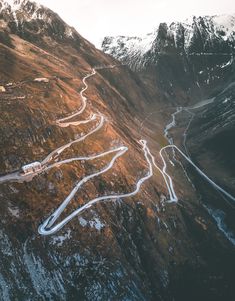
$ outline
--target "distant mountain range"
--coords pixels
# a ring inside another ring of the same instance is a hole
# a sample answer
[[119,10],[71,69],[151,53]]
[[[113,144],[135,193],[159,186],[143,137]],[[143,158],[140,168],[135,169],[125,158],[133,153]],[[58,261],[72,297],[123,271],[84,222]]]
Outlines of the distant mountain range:
[[180,55],[224,54],[225,55],[235,53],[235,16],[231,15],[223,15],[219,16],[192,17],[184,22],[161,23],[155,31],[143,37],[128,37],[124,36],[110,37],[105,37],[102,44],[103,51],[128,64],[133,68],[140,69],[153,63],[156,63],[160,56],[174,54],[176,53]]
[[[171,130],[171,141],[175,141],[184,148],[191,157],[214,179],[233,194],[235,193],[235,162],[234,158],[235,148],[235,132],[235,15],[222,15],[218,16],[193,17],[183,22],[161,23],[154,32],[143,37],[107,37],[103,40],[102,47],[103,51],[126,64],[135,72],[137,72],[152,92],[156,102],[169,111],[173,110],[172,121],[168,126]],[[220,212],[221,208],[227,212],[226,219],[233,230],[232,241],[234,241],[235,225],[232,221],[234,217],[234,205],[226,202],[222,198],[222,202],[213,200],[213,204]],[[221,214],[217,215],[214,208],[214,217],[221,226],[224,219]],[[203,185],[199,183],[198,190],[202,189]],[[159,115],[155,114],[155,119]]]

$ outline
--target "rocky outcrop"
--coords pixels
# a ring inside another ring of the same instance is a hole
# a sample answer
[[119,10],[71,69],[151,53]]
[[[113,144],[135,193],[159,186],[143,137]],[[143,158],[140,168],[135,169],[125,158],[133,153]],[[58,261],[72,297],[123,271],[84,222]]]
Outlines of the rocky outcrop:
[[138,37],[106,37],[102,44],[102,49],[107,53],[127,64],[134,70],[136,70],[143,74],[145,79],[150,77],[155,86],[155,89],[161,89],[166,101],[184,105],[195,100],[204,99],[208,97],[212,92],[212,90],[217,88],[221,89],[224,83],[231,75],[233,62],[235,42],[235,16],[207,16],[205,17],[194,17],[183,22],[161,23],[156,31],[142,38]]

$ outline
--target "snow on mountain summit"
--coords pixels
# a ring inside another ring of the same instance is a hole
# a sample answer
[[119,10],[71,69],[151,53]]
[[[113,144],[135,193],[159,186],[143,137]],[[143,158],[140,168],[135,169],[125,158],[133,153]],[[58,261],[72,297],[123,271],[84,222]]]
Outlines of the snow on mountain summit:
[[27,0],[0,0],[0,18],[4,20],[7,25],[11,30],[13,32],[25,37],[27,35],[32,38],[33,34],[35,36],[34,40],[39,42],[39,40],[43,41],[44,35],[49,36],[54,39],[65,40],[73,41],[77,43],[79,39],[79,36],[75,29],[66,24],[60,17],[60,16],[48,8],[33,1]]
[[23,17],[29,21],[31,19],[42,19],[42,11],[45,11],[45,8],[41,5],[33,1],[25,0],[0,0],[0,12],[7,11],[8,14],[13,14],[16,22],[19,21],[17,17],[17,13],[19,12],[23,12],[24,13]]
[[193,16],[181,22],[160,23],[155,31],[143,37],[127,37],[123,36],[113,37],[105,37],[102,44],[103,51],[128,64],[135,69],[141,68],[146,64],[146,60],[151,56],[155,61],[156,57],[156,54],[173,53],[177,52],[180,53],[212,53],[216,51],[226,53],[231,52],[231,44],[234,44],[235,38],[235,15],[222,15],[218,16],[211,16],[197,17]]
[[214,23],[218,30],[223,30],[226,34],[228,37],[235,33],[235,15],[221,15],[219,16],[215,16],[213,17]]
[[28,0],[0,0],[0,4],[2,4],[2,6],[1,10],[6,9],[4,8],[8,8],[12,11],[16,11],[20,9],[21,9],[22,6],[28,3]]
[[128,53],[132,60],[133,64],[139,65],[138,64],[138,59],[151,49],[153,41],[154,41],[154,33],[150,33],[145,36],[141,37],[127,37],[123,36],[111,37],[106,37],[103,42],[102,47],[104,51],[105,52],[113,56],[115,56],[116,51],[118,48],[118,59],[122,61],[126,61],[125,60],[126,53]]

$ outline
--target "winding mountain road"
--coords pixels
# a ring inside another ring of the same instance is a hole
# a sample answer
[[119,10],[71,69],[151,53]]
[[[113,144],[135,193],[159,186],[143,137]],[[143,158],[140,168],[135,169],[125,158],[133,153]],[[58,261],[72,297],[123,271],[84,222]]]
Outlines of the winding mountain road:
[[84,177],[74,188],[68,196],[55,212],[45,220],[43,224],[39,226],[38,232],[42,235],[50,235],[55,233],[63,227],[71,220],[76,216],[80,214],[84,211],[89,208],[93,205],[102,201],[106,201],[117,200],[117,199],[131,197],[135,195],[140,191],[141,185],[153,175],[153,170],[151,162],[149,156],[150,156],[150,152],[147,146],[147,142],[145,140],[141,140],[140,143],[142,145],[145,157],[149,167],[149,171],[146,176],[138,180],[135,190],[131,192],[122,194],[110,195],[103,196],[95,198],[91,200],[87,203],[73,212],[60,222],[54,226],[55,221],[56,221],[82,185],[91,179],[100,175],[112,168],[116,160],[125,153],[129,149],[126,147],[122,147],[116,150],[118,153],[114,156],[109,164],[102,170],[98,172],[88,176]]
[[[183,110],[185,110],[192,115],[184,133],[184,144],[186,152],[186,136],[189,128],[194,117],[194,113],[187,110],[187,108],[178,107],[176,112],[172,114],[172,122],[166,126],[164,134],[171,144],[163,147],[159,152],[159,154],[163,163],[163,167],[161,168],[157,165],[155,159],[149,149],[146,140],[140,140],[139,142],[142,146],[145,158],[148,165],[149,172],[137,182],[135,190],[131,192],[122,194],[108,195],[97,197],[91,200],[84,205],[74,211],[65,218],[56,224],[55,224],[62,213],[75,196],[76,194],[83,185],[90,180],[106,172],[112,168],[118,158],[124,155],[128,151],[128,147],[122,146],[116,148],[105,152],[88,157],[80,157],[72,158],[55,163],[45,168],[45,171],[58,166],[76,161],[86,160],[92,160],[106,156],[113,153],[117,153],[113,157],[108,165],[103,169],[85,177],[77,183],[77,184],[58,208],[39,226],[38,231],[41,235],[50,235],[55,233],[65,226],[70,221],[76,216],[80,214],[92,206],[100,202],[120,199],[134,196],[139,192],[143,183],[153,175],[153,165],[160,172],[165,182],[169,195],[168,203],[177,202],[178,198],[174,189],[173,181],[171,177],[167,172],[167,165],[162,152],[169,149],[177,150],[197,171],[203,177],[215,188],[235,202],[235,198],[209,178],[199,167],[195,165],[189,157],[180,150],[177,146],[173,144],[173,139],[170,138],[168,133],[170,129],[176,125],[175,116]],[[82,114],[86,107],[87,103],[87,98],[82,94],[88,89],[88,85],[85,80],[96,74],[96,70],[93,68],[92,73],[84,77],[83,82],[85,86],[80,93],[82,101],[82,106],[79,111],[67,117],[57,120],[57,124],[62,127],[66,127],[72,125],[77,125],[87,123],[96,119],[98,115],[92,114],[88,120],[73,122],[69,122],[72,118]],[[65,149],[73,144],[85,139],[90,135],[99,130],[103,126],[104,120],[104,116],[99,113],[100,121],[99,125],[94,129],[84,136],[57,149],[47,156],[42,163],[45,164],[50,161],[54,155],[58,155]],[[110,68],[114,68],[116,66],[110,66]],[[98,67],[97,69],[102,69],[102,67]],[[201,106],[206,104],[202,103]]]
[[[162,170],[164,174],[166,174],[165,169],[166,171],[166,162],[162,154],[163,151],[167,149],[172,149],[172,148],[178,151],[196,170],[201,176],[217,190],[233,201],[235,201],[235,197],[234,197],[217,184],[204,173],[189,157],[185,154],[175,145],[167,145],[160,150],[160,155],[162,159],[164,165],[163,170]],[[172,179],[171,180],[172,182]]]
[[[85,76],[83,79],[84,88],[81,90],[80,95],[82,102],[82,104],[78,111],[66,117],[57,120],[56,124],[62,128],[70,126],[77,126],[81,124],[85,124],[99,119],[99,123],[86,134],[56,149],[46,156],[47,157],[41,161],[42,169],[41,171],[29,175],[25,175],[18,173],[13,173],[0,178],[0,183],[11,181],[30,181],[35,176],[42,172],[46,172],[53,168],[76,161],[85,160],[83,161],[94,160],[115,153],[109,164],[103,169],[85,177],[77,183],[70,193],[57,209],[39,226],[38,231],[40,235],[50,235],[55,233],[65,226],[69,221],[82,212],[98,202],[130,197],[136,195],[140,190],[143,183],[153,175],[153,169],[151,161],[152,156],[145,140],[140,140],[139,142],[142,146],[143,152],[149,168],[147,175],[138,180],[134,191],[125,193],[112,195],[99,196],[93,199],[73,212],[65,218],[55,225],[54,224],[82,186],[90,180],[106,172],[111,169],[118,158],[122,156],[128,151],[128,147],[124,146],[117,147],[111,150],[102,153],[87,157],[83,156],[68,159],[50,164],[51,161],[56,158],[66,149],[70,147],[74,144],[82,141],[102,128],[105,121],[105,117],[101,113],[91,114],[87,120],[75,121],[69,121],[82,114],[86,108],[87,104],[87,98],[82,94],[89,88],[86,80],[96,74],[95,68],[93,68],[91,73]],[[113,66],[97,67],[97,70],[110,68],[112,69],[116,67],[114,64]]]
[[[70,126],[77,126],[83,124],[85,124],[99,120],[99,123],[91,131],[84,135],[56,149],[49,154],[41,161],[42,169],[37,172],[25,175],[18,172],[11,173],[0,177],[0,184],[11,181],[12,182],[18,182],[31,181],[34,177],[43,172],[44,172],[48,165],[51,160],[59,155],[66,149],[70,147],[74,144],[80,142],[84,140],[89,136],[101,129],[105,121],[104,117],[101,113],[95,114],[91,114],[89,118],[85,120],[75,121],[68,121],[82,114],[86,108],[87,104],[87,97],[84,96],[84,92],[88,89],[88,85],[86,80],[96,74],[96,70],[93,68],[91,73],[85,76],[82,81],[85,87],[81,91],[79,94],[82,101],[82,104],[78,111],[64,118],[56,120],[56,124],[62,128]],[[114,66],[109,67],[114,69]],[[105,68],[109,68],[106,65]]]
[[[70,121],[74,118],[82,114],[86,108],[87,104],[87,97],[84,96],[84,93],[89,87],[86,80],[96,74],[96,70],[111,68],[116,68],[115,64],[110,66],[102,66],[92,69],[92,72],[84,77],[83,80],[84,88],[81,90],[80,95],[82,102],[81,106],[78,111],[66,117],[57,120],[56,124],[62,128],[70,126],[77,126],[81,124],[85,124],[99,120],[93,128],[86,134],[64,145],[59,147],[46,156],[47,157],[41,161],[42,167],[41,171],[27,175],[20,174],[19,172],[14,173],[0,177],[0,184],[9,181],[30,181],[35,176],[42,172],[45,172],[57,167],[77,161],[86,161],[93,160],[114,154],[109,164],[99,171],[86,176],[77,183],[69,194],[57,209],[39,226],[38,231],[40,235],[49,235],[54,234],[61,229],[76,216],[82,213],[87,209],[100,202],[120,199],[135,196],[140,190],[143,183],[153,176],[153,166],[160,172],[165,182],[169,197],[168,203],[177,202],[178,198],[174,189],[173,181],[171,177],[167,172],[167,164],[162,152],[168,149],[177,150],[197,171],[203,177],[215,188],[235,202],[235,198],[210,179],[200,168],[195,165],[189,157],[180,150],[177,146],[173,144],[173,140],[169,135],[169,130],[176,125],[175,116],[185,108],[179,107],[176,112],[172,114],[172,122],[166,126],[164,134],[171,144],[165,146],[158,152],[163,164],[162,168],[157,165],[154,157],[148,148],[146,140],[140,140],[139,142],[142,147],[145,159],[148,166],[148,173],[137,181],[135,189],[131,192],[101,196],[96,197],[75,210],[61,221],[55,224],[65,209],[72,200],[83,185],[92,179],[101,175],[110,170],[118,159],[128,151],[128,147],[123,145],[101,153],[88,156],[80,156],[52,163],[50,162],[56,158],[66,149],[70,147],[74,144],[82,141],[102,128],[106,120],[104,115],[100,113],[92,113],[87,120],[74,121]],[[191,122],[191,119],[185,131],[186,134]]]
[[96,74],[96,70],[93,68],[91,73],[85,76],[82,81],[84,85],[84,88],[81,90],[80,95],[82,101],[82,105],[80,109],[75,113],[61,119],[58,119],[56,122],[58,125],[63,126],[63,124],[69,124],[71,123],[66,123],[66,121],[71,119],[77,116],[82,114],[86,108],[87,104],[87,97],[86,97],[83,95],[84,93],[88,88],[88,84],[86,82],[87,79],[95,75]]

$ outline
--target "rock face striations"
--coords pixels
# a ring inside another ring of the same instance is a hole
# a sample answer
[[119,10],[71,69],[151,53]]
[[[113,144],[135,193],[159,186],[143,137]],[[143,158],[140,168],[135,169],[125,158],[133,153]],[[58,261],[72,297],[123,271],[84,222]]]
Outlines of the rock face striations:
[[149,34],[142,38],[138,37],[107,37],[103,40],[102,47],[103,51],[109,54],[130,66],[133,70],[137,70],[158,83],[157,88],[162,90],[165,94],[165,99],[171,102],[173,97],[176,103],[184,104],[202,97],[206,98],[210,94],[212,89],[220,89],[224,82],[231,76],[232,72],[231,66],[233,62],[235,50],[235,16],[229,16],[224,15],[220,16],[193,17],[183,22],[161,23],[153,33]]
[[[107,53],[127,64],[139,73],[156,97],[157,101],[161,100],[163,105],[170,107],[184,107],[192,112],[186,112],[190,121],[190,126],[187,132],[193,148],[197,149],[194,153],[196,157],[200,156],[204,153],[205,159],[214,158],[210,165],[216,166],[227,162],[227,165],[233,164],[233,155],[234,145],[231,136],[234,131],[234,79],[235,63],[234,59],[235,53],[235,16],[231,15],[192,17],[184,22],[162,23],[158,26],[157,30],[143,38],[111,37],[104,38],[102,49]],[[227,185],[234,192],[234,175],[230,180],[226,180]],[[227,159],[223,158],[223,152],[228,154]],[[217,177],[219,181],[223,181],[218,173]],[[187,116],[179,116],[183,121]],[[205,155],[205,149],[207,150],[210,155]],[[221,143],[225,147],[218,147]]]
[[[0,218],[0,300],[179,300],[220,299],[229,300],[234,293],[233,281],[234,277],[232,240],[219,230],[213,218],[209,207],[205,208],[198,191],[193,188],[180,164],[174,161],[170,152],[159,152],[169,143],[167,133],[171,135],[172,126],[167,126],[164,137],[165,118],[173,111],[162,105],[170,93],[162,86],[155,90],[159,83],[150,81],[150,74],[133,72],[126,64],[115,59],[97,49],[70,27],[54,12],[31,1],[0,1]],[[155,47],[156,52],[165,49],[167,37],[159,46],[152,34],[148,36],[133,56],[138,62],[138,69],[142,64],[142,56]],[[226,54],[227,64],[224,68],[228,77],[233,62],[230,55]],[[166,112],[156,118],[149,118],[149,111],[153,112],[152,108]],[[160,36],[168,35],[166,25],[162,25]],[[174,57],[180,48],[169,44]],[[191,59],[186,49],[182,58]],[[157,77],[154,63],[151,75]],[[210,189],[210,196],[214,199],[214,192]],[[199,122],[195,117],[195,128]],[[187,145],[191,148],[191,137]],[[218,63],[225,64],[225,58]],[[174,202],[169,202],[174,195]],[[156,62],[153,57],[148,60]],[[193,145],[192,150],[197,152]]]
[[[234,60],[235,50],[235,17],[227,15],[217,16],[193,17],[183,22],[174,22],[170,24],[163,23],[152,33],[147,35],[143,38],[138,37],[105,37],[101,48],[108,54],[127,64],[140,76],[157,102],[151,107],[150,116],[151,121],[160,119],[165,112],[173,112],[165,128],[165,136],[171,144],[175,144],[181,149],[213,180],[232,194],[235,194],[234,156],[235,148],[234,138],[235,128],[235,108],[234,79],[235,64]],[[235,241],[234,206],[233,198],[229,199],[220,194],[216,196],[199,176],[187,169],[195,189],[199,193],[205,208],[215,221],[218,227],[234,246]]]

